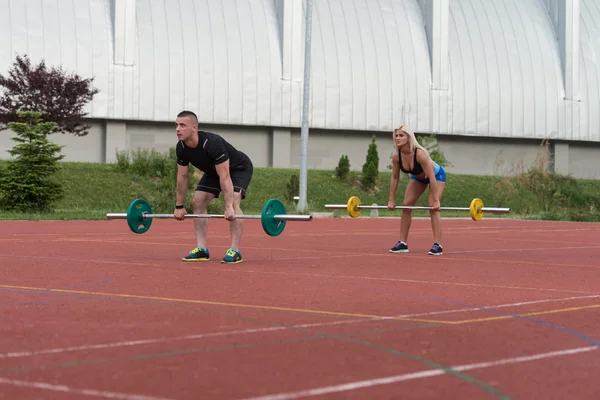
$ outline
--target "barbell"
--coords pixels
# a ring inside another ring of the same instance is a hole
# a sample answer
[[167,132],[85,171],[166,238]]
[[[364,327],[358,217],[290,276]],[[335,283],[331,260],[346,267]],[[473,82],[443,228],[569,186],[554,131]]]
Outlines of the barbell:
[[[271,236],[278,236],[283,232],[287,221],[312,221],[312,215],[287,215],[284,204],[279,199],[270,199],[264,205],[262,209],[261,215],[236,215],[236,219],[260,219],[264,232]],[[126,219],[129,227],[134,233],[139,234],[145,233],[150,228],[153,219],[174,219],[174,214],[153,214],[150,204],[144,199],[137,199],[131,202],[126,213],[109,213],[106,215],[107,219]],[[194,218],[224,218],[223,214],[186,214],[183,219]]]
[[[470,207],[440,207],[439,211],[469,211],[471,218],[475,221],[482,220],[484,212],[495,213],[510,213],[510,208],[504,208],[484,207],[483,201],[478,198],[474,198],[471,202]],[[326,209],[346,209],[349,215],[353,218],[357,218],[360,214],[361,210],[366,209],[388,209],[387,206],[372,206],[362,205],[358,196],[351,196],[346,205],[340,204],[327,204],[323,207]],[[395,206],[394,209],[428,210],[433,210],[433,207],[423,206]]]

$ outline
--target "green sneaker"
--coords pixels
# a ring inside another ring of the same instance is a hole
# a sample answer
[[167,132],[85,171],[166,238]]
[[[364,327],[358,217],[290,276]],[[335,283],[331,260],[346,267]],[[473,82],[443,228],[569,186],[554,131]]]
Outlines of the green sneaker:
[[204,249],[202,248],[196,247],[186,256],[182,258],[182,261],[188,262],[205,261],[209,261],[210,257],[208,249]]
[[236,263],[240,263],[243,261],[240,252],[237,251],[232,249],[229,249],[224,257],[221,261],[221,263],[232,264]]

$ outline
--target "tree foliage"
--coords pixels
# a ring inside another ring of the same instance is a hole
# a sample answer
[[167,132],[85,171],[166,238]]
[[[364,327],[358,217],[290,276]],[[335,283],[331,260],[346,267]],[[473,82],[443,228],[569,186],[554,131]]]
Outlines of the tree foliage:
[[437,136],[435,132],[430,135],[420,135],[416,136],[417,141],[426,149],[429,154],[431,159],[443,167],[451,166],[452,165],[449,160],[447,160],[437,141]]
[[350,164],[349,159],[347,155],[343,154],[340,158],[338,162],[338,164],[335,169],[335,175],[338,179],[342,180],[346,179],[350,171]]
[[87,115],[83,110],[86,105],[99,90],[93,87],[93,78],[85,79],[75,74],[70,74],[57,67],[48,67],[43,59],[38,65],[33,65],[27,55],[17,56],[13,65],[6,76],[0,74],[0,86],[2,94],[0,98],[0,131],[8,128],[9,123],[19,121],[19,113],[23,111],[44,112],[43,118],[44,122],[55,122],[54,128],[47,134],[58,133],[68,133],[78,136],[88,135],[90,126],[83,123],[83,117]]
[[376,137],[372,135],[372,140],[370,144],[368,149],[365,163],[363,164],[362,171],[361,183],[364,189],[373,189],[376,185],[379,172],[378,170],[379,162],[379,158],[376,141]]
[[0,208],[7,210],[13,210],[26,212],[50,210],[52,203],[61,198],[63,193],[62,186],[52,178],[60,167],[58,162],[65,157],[61,153],[62,147],[48,141],[48,133],[55,127],[55,123],[42,121],[42,113],[36,112],[21,112],[18,117],[24,122],[10,122],[7,126],[17,134],[11,139],[18,143],[9,152],[13,158],[6,161],[4,166],[0,171]]

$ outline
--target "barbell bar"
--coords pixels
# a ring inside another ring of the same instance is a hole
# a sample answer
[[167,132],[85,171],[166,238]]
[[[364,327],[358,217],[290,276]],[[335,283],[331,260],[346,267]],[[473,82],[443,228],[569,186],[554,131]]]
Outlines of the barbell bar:
[[[312,220],[312,215],[287,215],[284,204],[279,199],[270,199],[265,204],[260,215],[236,215],[236,219],[260,219],[264,232],[271,236],[278,236],[283,232],[287,221],[302,221],[306,222]],[[126,213],[107,213],[106,216],[108,220],[119,219],[126,219],[129,227],[131,231],[137,234],[145,233],[150,228],[153,219],[174,219],[174,214],[153,214],[150,204],[144,199],[137,199],[131,202]],[[202,218],[224,218],[224,214],[185,214],[183,219]]]
[[[483,201],[478,198],[474,198],[471,202],[470,207],[440,207],[439,211],[469,211],[471,218],[475,221],[482,220],[484,212],[495,213],[510,213],[510,208],[484,207]],[[383,209],[388,210],[387,206],[362,205],[360,198],[356,196],[351,196],[346,205],[340,204],[327,204],[323,207],[326,209],[346,209],[349,215],[353,218],[358,218],[362,209]],[[428,210],[433,210],[433,207],[425,206],[395,206],[394,209]]]

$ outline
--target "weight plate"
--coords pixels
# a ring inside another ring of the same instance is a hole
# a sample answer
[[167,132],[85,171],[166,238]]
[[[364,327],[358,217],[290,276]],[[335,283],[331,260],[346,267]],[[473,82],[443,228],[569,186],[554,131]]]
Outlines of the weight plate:
[[472,200],[470,207],[470,213],[471,217],[474,221],[478,221],[482,219],[483,217],[483,202],[480,198],[476,198]]
[[127,222],[129,227],[134,233],[139,234],[145,233],[150,227],[152,222],[152,218],[146,219],[143,218],[143,213],[152,214],[151,208],[149,204],[146,200],[142,199],[135,199],[130,205],[127,212]]
[[356,218],[360,216],[360,210],[357,206],[361,204],[360,198],[356,196],[351,196],[353,197],[350,197],[347,203],[347,209],[348,213],[352,218]]
[[263,229],[268,235],[272,236],[276,236],[280,235],[283,231],[286,225],[286,220],[275,220],[273,215],[286,215],[286,210],[284,204],[280,200],[276,199],[269,199],[263,207],[261,215],[261,221]]

